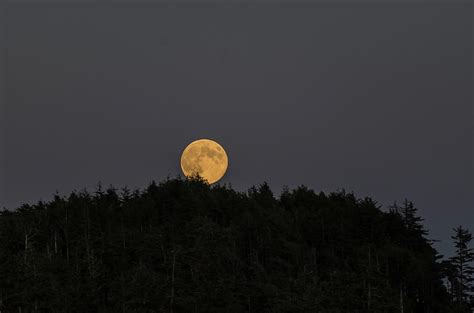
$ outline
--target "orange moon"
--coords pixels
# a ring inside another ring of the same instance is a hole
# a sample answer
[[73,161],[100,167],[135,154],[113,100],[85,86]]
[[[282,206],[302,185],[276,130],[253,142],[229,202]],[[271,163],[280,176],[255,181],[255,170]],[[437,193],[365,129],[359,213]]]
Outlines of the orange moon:
[[207,139],[199,139],[189,144],[184,150],[181,157],[181,169],[186,177],[190,177],[198,175],[206,180],[210,184],[217,182],[223,177],[226,172],[228,165],[228,157],[223,147],[215,141]]

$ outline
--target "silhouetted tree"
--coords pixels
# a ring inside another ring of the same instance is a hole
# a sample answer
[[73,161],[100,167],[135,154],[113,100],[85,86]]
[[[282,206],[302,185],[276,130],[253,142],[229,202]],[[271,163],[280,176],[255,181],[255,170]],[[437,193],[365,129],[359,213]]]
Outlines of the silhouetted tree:
[[456,312],[469,313],[474,307],[473,295],[474,289],[474,249],[469,247],[470,243],[472,240],[472,234],[461,226],[454,229],[455,234],[451,237],[454,242],[456,250],[456,254],[449,259],[450,263],[448,274],[448,278],[453,301],[455,304]]
[[[104,190],[100,184],[94,192],[74,192],[65,198],[55,194],[52,201],[23,206],[16,210],[0,212],[0,313],[64,312],[71,313],[99,313],[117,312],[148,313],[156,312],[183,313],[243,312],[284,313],[344,313],[448,313],[454,301],[442,280],[444,275],[449,276],[452,282],[460,283],[459,264],[463,262],[463,306],[467,303],[470,269],[467,265],[468,235],[459,236],[459,241],[467,245],[450,263],[452,274],[448,275],[448,266],[442,266],[414,205],[409,201],[385,213],[371,198],[357,199],[354,194],[343,191],[326,194],[301,186],[293,190],[284,189],[280,197],[275,197],[268,184],[264,183],[245,192],[238,192],[227,186],[209,185],[199,177],[189,179],[167,179],[159,183],[153,182],[143,190],[117,190],[111,187]],[[459,289],[452,294],[459,299]]]

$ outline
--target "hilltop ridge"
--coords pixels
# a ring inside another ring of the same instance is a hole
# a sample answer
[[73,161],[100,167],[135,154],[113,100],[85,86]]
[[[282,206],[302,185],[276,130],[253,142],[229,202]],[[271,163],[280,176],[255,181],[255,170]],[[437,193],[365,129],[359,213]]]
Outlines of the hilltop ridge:
[[303,186],[283,192],[276,198],[266,183],[252,187],[245,194],[221,185],[210,186],[198,178],[189,180],[177,178],[149,184],[147,188],[135,191],[97,188],[94,192],[75,192],[63,197],[56,195],[52,201],[23,206],[14,211],[2,211],[0,217],[0,312],[176,312],[220,312],[318,312],[325,313],[348,312],[452,312],[452,298],[444,283],[445,271],[413,204],[409,201],[384,213],[372,198],[359,199],[347,192],[317,193]]

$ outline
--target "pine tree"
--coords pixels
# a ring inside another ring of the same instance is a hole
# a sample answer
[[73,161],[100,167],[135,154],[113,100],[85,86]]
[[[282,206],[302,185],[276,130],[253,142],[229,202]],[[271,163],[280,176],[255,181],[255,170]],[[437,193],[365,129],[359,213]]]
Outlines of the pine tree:
[[451,288],[453,295],[453,300],[459,313],[469,312],[470,313],[474,307],[474,303],[472,297],[472,292],[474,292],[474,267],[472,263],[474,262],[474,249],[469,247],[469,245],[472,239],[472,234],[461,226],[454,229],[455,235],[451,237],[454,241],[456,252],[455,256],[451,257],[450,261],[452,265],[453,272],[450,280],[452,285]]
[[418,215],[418,209],[414,205],[412,201],[405,199],[403,207],[399,207],[399,211],[402,216],[403,221],[405,226],[407,240],[413,244],[415,243],[411,241],[415,238],[420,238],[427,235],[428,233],[424,228],[423,223],[423,218]]
[[[381,211],[375,202],[369,199],[358,199],[351,193],[339,192],[326,195],[301,186],[293,190],[286,189],[278,199],[265,183],[244,193],[217,185],[211,186],[202,180],[167,179],[140,191],[117,193],[113,187],[103,190],[101,186],[93,193],[85,192],[73,193],[68,197],[55,196],[53,201],[0,213],[0,312],[38,312],[97,313],[136,312],[210,313],[225,312],[300,313],[309,312],[332,313],[340,312],[363,313],[393,312],[416,313],[451,313],[449,295],[440,278],[443,273],[415,208],[411,202],[388,213]],[[469,276],[464,265],[464,274]]]

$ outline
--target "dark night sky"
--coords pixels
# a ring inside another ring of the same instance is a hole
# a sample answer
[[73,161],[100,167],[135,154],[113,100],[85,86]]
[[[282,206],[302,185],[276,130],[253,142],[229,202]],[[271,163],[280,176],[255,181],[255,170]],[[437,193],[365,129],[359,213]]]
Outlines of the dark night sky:
[[355,192],[357,196],[371,196],[385,206],[408,197],[419,207],[433,238],[442,239],[441,251],[450,251],[448,240],[453,227],[463,224],[474,231],[474,198],[472,64],[472,4],[414,4],[215,4],[4,4],[1,21],[3,101],[2,196],[0,205],[13,208],[23,203],[50,199],[55,190],[64,195],[75,189],[92,188],[100,181],[105,185],[143,187],[153,179],[160,180],[180,173],[179,159],[182,149],[192,140],[203,137],[217,140],[227,149],[231,167],[223,181],[240,190],[267,180],[278,195],[283,185],[295,186],[304,184],[317,191],[333,191],[340,188]]

